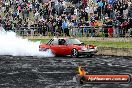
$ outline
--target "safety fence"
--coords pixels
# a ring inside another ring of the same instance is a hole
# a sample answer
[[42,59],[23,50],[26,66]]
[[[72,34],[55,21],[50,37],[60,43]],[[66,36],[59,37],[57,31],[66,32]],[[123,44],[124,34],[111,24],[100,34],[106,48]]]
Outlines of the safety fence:
[[13,30],[19,35],[22,36],[60,36],[62,37],[67,36],[82,37],[132,37],[132,28],[128,29],[129,30],[124,29],[108,28],[100,26],[100,27],[83,26],[82,26],[78,27],[70,27],[64,30],[63,29],[57,30],[59,29],[55,30],[45,29],[44,30],[40,27],[29,27],[31,28],[25,27],[21,27],[18,29]]

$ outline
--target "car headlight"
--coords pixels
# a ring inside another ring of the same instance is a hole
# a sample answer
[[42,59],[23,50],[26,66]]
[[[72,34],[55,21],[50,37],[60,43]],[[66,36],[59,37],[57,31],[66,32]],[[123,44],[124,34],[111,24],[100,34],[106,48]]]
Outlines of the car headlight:
[[80,49],[84,51],[88,49],[86,47],[82,47],[82,48]]
[[97,46],[96,48],[95,46],[95,50],[98,50]]

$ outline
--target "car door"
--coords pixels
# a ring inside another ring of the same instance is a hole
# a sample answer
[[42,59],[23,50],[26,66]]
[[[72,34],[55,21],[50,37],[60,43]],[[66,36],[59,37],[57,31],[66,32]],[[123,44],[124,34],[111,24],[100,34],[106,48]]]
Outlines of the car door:
[[66,40],[64,39],[60,39],[57,41],[64,41],[64,42],[60,44],[59,42],[59,48],[61,56],[62,55],[68,55],[69,53],[69,47],[68,46],[70,45],[68,45]]
[[49,45],[53,53],[57,55],[60,54],[60,51],[58,47],[59,47],[58,43],[58,39],[53,39],[50,43]]

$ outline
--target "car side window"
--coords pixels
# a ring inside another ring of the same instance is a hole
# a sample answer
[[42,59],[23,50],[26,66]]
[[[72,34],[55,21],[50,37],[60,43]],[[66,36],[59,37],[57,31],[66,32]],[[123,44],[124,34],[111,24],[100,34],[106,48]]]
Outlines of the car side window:
[[50,39],[47,44],[48,45],[50,45],[53,40],[54,39]]
[[58,45],[58,39],[53,39],[53,40],[50,44],[54,45]]
[[64,39],[60,39],[58,40],[59,44],[60,45],[66,45],[66,41]]

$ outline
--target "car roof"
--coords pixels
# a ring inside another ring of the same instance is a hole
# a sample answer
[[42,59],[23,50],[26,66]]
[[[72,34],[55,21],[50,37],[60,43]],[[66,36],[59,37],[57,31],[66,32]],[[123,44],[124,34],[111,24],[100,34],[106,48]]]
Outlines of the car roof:
[[64,39],[65,40],[70,39],[74,39],[76,38],[72,38],[64,37],[66,38],[60,37],[58,38],[52,38],[55,39]]

